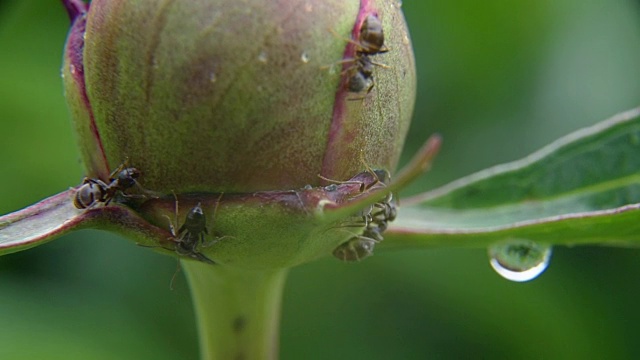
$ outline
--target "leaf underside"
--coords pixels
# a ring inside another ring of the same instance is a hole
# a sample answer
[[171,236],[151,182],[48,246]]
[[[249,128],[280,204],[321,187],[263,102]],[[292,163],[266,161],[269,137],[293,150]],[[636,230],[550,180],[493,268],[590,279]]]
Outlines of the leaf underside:
[[636,108],[562,138],[521,160],[493,167],[453,182],[438,189],[403,200],[400,215],[385,234],[386,241],[381,244],[383,248],[450,246],[485,247],[497,241],[513,238],[523,238],[550,244],[598,244],[614,246],[640,246],[640,224],[637,220],[640,212],[640,108]]

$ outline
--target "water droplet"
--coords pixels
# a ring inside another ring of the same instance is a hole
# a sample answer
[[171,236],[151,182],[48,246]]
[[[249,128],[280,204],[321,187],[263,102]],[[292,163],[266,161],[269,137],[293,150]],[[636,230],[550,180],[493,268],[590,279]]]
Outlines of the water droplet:
[[300,57],[302,62],[306,64],[307,63],[309,62],[309,57],[307,53],[305,52],[303,52]]
[[268,59],[267,55],[265,51],[261,51],[259,55],[258,56],[258,61],[264,63],[265,63],[269,60]]
[[492,245],[489,249],[490,265],[501,276],[511,281],[520,282],[530,281],[538,276],[547,268],[552,250],[551,246],[539,244],[530,240],[522,239],[512,239]]
[[216,76],[215,72],[211,72],[209,75],[209,80],[211,83],[215,83],[217,80],[217,74]]
[[335,184],[331,184],[329,185],[324,187],[325,191],[332,192],[337,190],[337,185]]
[[76,71],[76,69],[75,65],[71,64],[69,66],[69,70],[72,75],[75,75]]
[[394,5],[395,5],[396,8],[400,9],[402,7],[403,1],[401,0],[396,0]]
[[402,43],[405,45],[409,45],[410,43],[409,37],[405,34],[402,39]]

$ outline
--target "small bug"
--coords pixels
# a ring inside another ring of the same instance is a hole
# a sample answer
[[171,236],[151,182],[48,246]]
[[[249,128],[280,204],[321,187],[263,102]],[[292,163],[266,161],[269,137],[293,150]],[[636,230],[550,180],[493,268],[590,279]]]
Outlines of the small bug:
[[[354,226],[363,227],[362,233],[351,238],[339,246],[333,251],[333,255],[337,258],[344,261],[358,261],[372,255],[376,243],[383,241],[383,234],[388,226],[388,222],[393,221],[397,215],[397,206],[392,194],[388,193],[384,198],[360,211],[355,216],[357,220],[348,225],[350,227]],[[358,174],[349,180],[349,183],[361,181],[360,193],[370,190],[376,185],[385,186],[389,184],[391,179],[389,172],[383,169],[372,169],[367,166],[367,171]]]
[[200,260],[206,260],[204,262],[215,263],[197,251],[198,246],[205,243],[204,235],[209,233],[206,226],[206,218],[200,203],[199,203],[189,211],[183,224],[176,233],[172,224],[171,227],[171,231],[174,236],[176,245],[175,250],[178,254],[188,256]]
[[348,62],[354,63],[342,73],[347,74],[347,87],[349,92],[360,93],[366,90],[367,94],[370,93],[373,88],[374,84],[373,72],[375,66],[381,67],[386,69],[390,68],[387,65],[372,61],[370,57],[366,54],[357,53],[356,59],[350,59]]
[[[176,227],[169,217],[170,231],[173,236],[171,240],[175,245],[173,250],[178,254],[211,264],[215,264],[215,262],[204,255],[197,249],[200,247],[209,247],[226,236],[216,237],[209,241],[205,241],[205,234],[209,234],[207,227],[206,217],[202,208],[201,203],[190,209],[183,224],[176,230],[178,219],[178,211],[179,203],[176,195],[174,193],[175,203],[175,215]],[[219,195],[213,214],[214,218],[223,194]]]
[[118,192],[123,192],[137,184],[137,179],[140,175],[140,171],[132,167],[126,167],[126,161],[110,174],[108,182],[105,182],[99,179],[85,178],[82,184],[78,189],[75,194],[73,202],[75,207],[79,209],[86,209],[102,202],[105,206],[109,204]]
[[360,93],[366,91],[368,94],[374,86],[373,77],[373,69],[374,63],[367,56],[363,55],[354,60],[354,65],[348,68],[346,71],[348,75],[347,86],[350,92]]
[[376,240],[363,236],[355,236],[339,246],[333,251],[333,255],[340,260],[350,262],[359,261],[372,255],[376,241]]
[[361,54],[373,55],[388,52],[388,50],[384,44],[384,34],[382,24],[379,18],[373,14],[369,14],[362,23],[357,44],[359,47],[356,51]]
[[[361,25],[359,34],[357,39],[344,39],[355,46],[355,54],[353,58],[340,60],[339,63],[346,64],[351,64],[341,74],[346,77],[346,87],[349,92],[356,93],[370,93],[374,86],[374,81],[373,76],[374,66],[379,66],[385,68],[389,66],[372,61],[371,56],[388,52],[389,51],[384,44],[384,33],[381,21],[375,14],[369,14],[365,18]],[[335,31],[330,30],[336,37],[341,37]]]

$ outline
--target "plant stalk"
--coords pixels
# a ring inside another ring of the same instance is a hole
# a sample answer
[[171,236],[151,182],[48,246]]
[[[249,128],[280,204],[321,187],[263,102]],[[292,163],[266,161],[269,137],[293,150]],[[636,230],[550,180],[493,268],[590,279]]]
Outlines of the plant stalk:
[[269,360],[278,358],[280,309],[283,287],[288,269],[282,269],[255,271],[201,263],[193,261],[181,261],[190,287],[196,315],[199,335],[201,360],[226,360],[230,359],[247,360]]

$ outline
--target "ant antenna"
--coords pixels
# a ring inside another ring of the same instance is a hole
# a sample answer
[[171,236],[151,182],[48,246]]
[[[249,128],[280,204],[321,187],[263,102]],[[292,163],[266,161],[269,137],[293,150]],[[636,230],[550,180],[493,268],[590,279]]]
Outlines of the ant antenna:
[[174,287],[173,286],[178,273],[179,273],[181,269],[180,261],[179,259],[175,259],[177,260],[177,266],[175,271],[171,279],[170,284],[170,290],[173,291],[174,291]]

